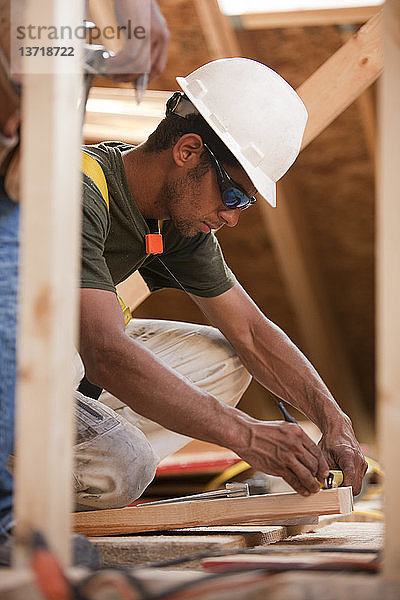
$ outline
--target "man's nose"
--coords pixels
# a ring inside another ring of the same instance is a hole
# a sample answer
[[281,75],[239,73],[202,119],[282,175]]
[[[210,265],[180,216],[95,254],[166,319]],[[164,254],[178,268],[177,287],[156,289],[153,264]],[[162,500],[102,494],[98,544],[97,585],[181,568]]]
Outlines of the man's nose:
[[229,227],[235,227],[237,224],[239,220],[241,211],[240,209],[223,209],[218,212],[218,214],[220,219],[223,223]]

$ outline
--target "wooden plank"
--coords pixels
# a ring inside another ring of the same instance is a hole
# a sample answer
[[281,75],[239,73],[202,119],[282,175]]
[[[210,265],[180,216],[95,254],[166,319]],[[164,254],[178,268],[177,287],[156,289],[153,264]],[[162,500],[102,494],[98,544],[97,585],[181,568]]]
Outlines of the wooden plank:
[[266,525],[293,518],[312,517],[322,514],[349,514],[352,510],[352,492],[350,487],[319,491],[319,493],[304,497],[296,493],[276,494],[205,501],[201,500],[144,507],[136,507],[75,513],[73,517],[75,531],[86,535],[95,536],[113,535],[201,526],[208,525],[222,525],[242,523],[262,522]]
[[[71,488],[73,428],[72,369],[77,326],[77,292],[80,239],[80,168],[81,116],[76,109],[81,90],[79,45],[68,65],[77,73],[30,74],[24,77],[22,148],[22,260],[18,342],[19,356],[19,372],[17,398],[17,436],[15,498],[16,532],[19,563],[26,561],[23,544],[25,530],[33,528],[41,531],[65,565],[69,560],[69,536],[72,501]],[[80,22],[83,14],[83,2],[67,4],[61,0],[28,1],[27,5],[33,23],[40,22],[41,14],[45,23],[62,20],[64,24]]]
[[357,571],[361,569],[367,571],[376,572],[378,568],[378,562],[376,554],[351,553],[347,554],[339,553],[334,553],[315,552],[307,555],[296,553],[288,555],[284,554],[276,556],[276,554],[267,556],[261,554],[241,555],[234,555],[217,558],[206,558],[201,561],[202,567],[209,572],[235,572],[248,569],[258,569],[266,568],[278,571],[311,569],[316,570],[353,570]]
[[297,91],[305,104],[309,113],[309,117],[304,134],[302,145],[302,150],[314,139],[366,89],[376,80],[383,70],[382,17],[382,10],[377,15],[373,17],[299,87]]
[[222,13],[219,7],[218,0],[193,0],[195,8],[197,12],[201,26],[201,28],[207,44],[207,48],[210,56],[210,60],[214,60],[223,57],[232,57],[238,55],[237,48],[237,41],[227,17]]
[[257,590],[258,594],[253,597],[268,598],[268,600],[376,600],[397,600],[400,596],[400,585],[387,586],[380,575],[362,574],[339,572],[304,572],[294,571],[275,575],[264,580],[261,590]]
[[374,168],[375,170],[377,146],[377,123],[375,103],[374,94],[372,88],[367,88],[356,100],[357,106],[360,114],[366,145]]
[[400,4],[398,0],[387,0],[385,8],[385,71],[381,82],[379,115],[380,129],[380,147],[378,175],[378,227],[377,231],[378,285],[377,293],[378,307],[377,333],[378,337],[377,365],[379,426],[379,441],[382,461],[385,469],[385,489],[386,537],[383,574],[387,581],[400,583],[400,531],[399,506],[400,484],[398,474],[398,458],[400,454],[400,353],[399,349],[400,327],[399,307],[400,303],[400,274],[398,266],[398,260],[400,252],[400,207],[398,193],[400,180],[399,176],[400,154],[400,76]]
[[232,20],[236,28],[250,30],[280,28],[293,27],[318,26],[337,25],[364,23],[373,16],[380,10],[381,6],[360,6],[358,7],[330,8],[315,10],[279,11],[260,13],[252,13],[240,15],[235,15]]
[[[375,100],[373,89],[371,87],[365,89],[355,101],[360,115],[365,141],[374,168],[375,170],[377,137],[377,124]],[[343,28],[342,35],[343,41],[346,42],[356,31],[352,28]]]
[[[119,567],[144,565],[149,562],[162,561],[200,553],[223,551],[233,551],[247,547],[246,540],[240,535],[195,535],[168,535],[146,536],[140,535],[121,537],[97,537],[91,539],[92,544],[99,550],[103,566],[106,567],[115,566]],[[193,562],[187,564],[185,568],[193,568]]]
[[[370,523],[366,522],[362,523],[358,522],[353,523],[345,522],[335,522],[321,527],[314,533],[309,533],[296,537],[296,539],[285,542],[285,546],[314,546],[322,542],[325,547],[339,547],[346,549],[353,550],[357,548],[372,550],[376,549],[381,550],[383,546],[384,534],[384,523]],[[325,521],[322,517],[321,522]]]
[[213,535],[218,536],[232,536],[240,535],[245,541],[245,545],[249,547],[267,545],[282,541],[288,537],[287,526],[243,525],[226,525],[224,526],[212,526],[200,527],[172,530],[167,531],[169,536],[178,536],[189,535],[187,536],[200,535],[209,536]]

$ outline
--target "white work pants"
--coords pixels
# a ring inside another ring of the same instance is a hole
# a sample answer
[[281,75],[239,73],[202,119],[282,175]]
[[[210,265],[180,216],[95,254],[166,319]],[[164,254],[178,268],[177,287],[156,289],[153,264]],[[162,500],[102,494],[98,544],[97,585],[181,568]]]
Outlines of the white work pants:
[[[108,508],[124,506],[139,497],[153,478],[158,462],[190,441],[188,437],[173,432],[138,414],[105,390],[98,401],[86,398],[77,391],[77,443],[75,447],[75,470],[74,474],[77,509]],[[251,378],[231,346],[218,330],[207,326],[159,320],[133,319],[127,325],[126,333],[153,353],[165,364],[187,378],[198,387],[212,394],[230,406],[235,406],[250,383]],[[76,376],[78,381],[82,374]]]

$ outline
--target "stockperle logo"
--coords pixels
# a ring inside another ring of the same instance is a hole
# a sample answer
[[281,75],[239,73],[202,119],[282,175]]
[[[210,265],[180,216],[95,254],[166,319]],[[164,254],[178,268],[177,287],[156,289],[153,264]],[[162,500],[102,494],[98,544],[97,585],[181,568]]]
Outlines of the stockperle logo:
[[[10,39],[11,53],[11,72],[15,74],[36,73],[76,73],[87,67],[87,58],[91,51],[102,47],[112,55],[125,50],[129,58],[129,73],[144,73],[150,70],[150,0],[133,0],[129,3],[119,0],[109,3],[104,0],[95,0],[90,3],[90,14],[84,15],[71,9],[70,2],[60,2],[57,11],[49,11],[49,3],[42,0],[14,0],[11,4]],[[126,61],[114,62],[113,69],[114,74],[126,72]],[[93,67],[100,73],[105,73],[104,63]],[[105,3],[110,8],[104,12]]]

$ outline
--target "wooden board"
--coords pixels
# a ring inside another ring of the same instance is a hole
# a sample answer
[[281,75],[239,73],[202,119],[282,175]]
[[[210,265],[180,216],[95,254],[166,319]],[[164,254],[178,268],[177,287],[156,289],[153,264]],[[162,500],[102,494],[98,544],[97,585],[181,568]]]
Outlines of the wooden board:
[[384,528],[384,524],[380,523],[356,522],[357,523],[341,522],[335,522],[328,525],[320,527],[316,532],[301,535],[287,541],[283,541],[283,545],[292,547],[311,546],[323,545],[325,547],[339,547],[353,550],[357,548],[361,548],[370,550],[383,549]]
[[399,308],[400,296],[400,275],[398,267],[400,244],[399,164],[400,160],[400,115],[399,111],[400,99],[400,4],[398,0],[388,0],[385,5],[385,71],[381,81],[379,114],[380,128],[380,152],[378,162],[378,219],[377,240],[378,288],[377,292],[378,308],[377,314],[378,338],[377,367],[379,410],[379,441],[382,461],[385,469],[385,506],[387,525],[386,542],[383,573],[387,581],[400,583],[400,535],[399,502],[400,486],[398,474],[398,459],[400,452],[400,376],[399,363],[400,355],[399,346],[400,324]]
[[201,500],[144,507],[136,507],[75,513],[73,517],[75,531],[86,535],[95,536],[114,535],[148,531],[164,530],[209,525],[219,525],[257,522],[266,525],[295,518],[310,517],[326,514],[349,514],[353,507],[351,487],[323,490],[306,498],[296,493],[275,494],[215,500]]
[[[17,560],[19,564],[29,560],[24,554],[24,530],[32,528],[41,531],[64,565],[69,562],[69,517],[72,507],[72,447],[74,435],[72,389],[74,346],[77,336],[80,235],[81,183],[80,172],[81,116],[77,108],[81,93],[80,52],[78,48],[69,60],[71,71],[25,75],[24,80],[22,118],[22,156],[21,175],[22,189],[21,256],[18,337],[17,429],[15,495],[16,539]],[[72,26],[83,19],[83,1],[68,5],[60,0],[32,1],[26,3],[27,21],[48,23],[52,21]]]
[[232,20],[236,28],[240,28],[252,30],[291,27],[303,27],[352,24],[357,23],[363,23],[376,14],[380,8],[379,6],[363,6],[359,7],[347,7],[316,10],[279,11],[260,13],[251,13],[240,15],[235,15]]
[[272,544],[285,540],[288,535],[286,526],[234,525],[227,525],[225,526],[211,526],[171,530],[167,531],[169,536],[215,536],[240,536],[245,542],[246,547],[260,546]]
[[383,70],[383,21],[382,11],[373,17],[318,69],[296,90],[306,106],[309,114],[302,144],[302,150],[339,115],[366,89],[376,80]]
[[332,569],[355,570],[364,569],[368,571],[376,572],[378,566],[377,559],[375,554],[350,554],[335,553],[329,554],[321,552],[321,553],[284,555],[275,556],[256,555],[238,555],[226,556],[219,558],[207,558],[202,561],[202,565],[205,570],[213,572],[225,572],[232,571],[236,572],[240,570],[264,568],[272,569],[277,571],[312,569],[317,570]]
[[[245,538],[240,535],[175,535],[136,535],[121,537],[97,537],[91,539],[92,544],[99,550],[103,566],[106,567],[115,566],[119,567],[144,565],[150,562],[163,561],[201,553],[212,553],[218,551],[233,551],[247,547]],[[186,568],[193,568],[193,561],[182,566]]]

